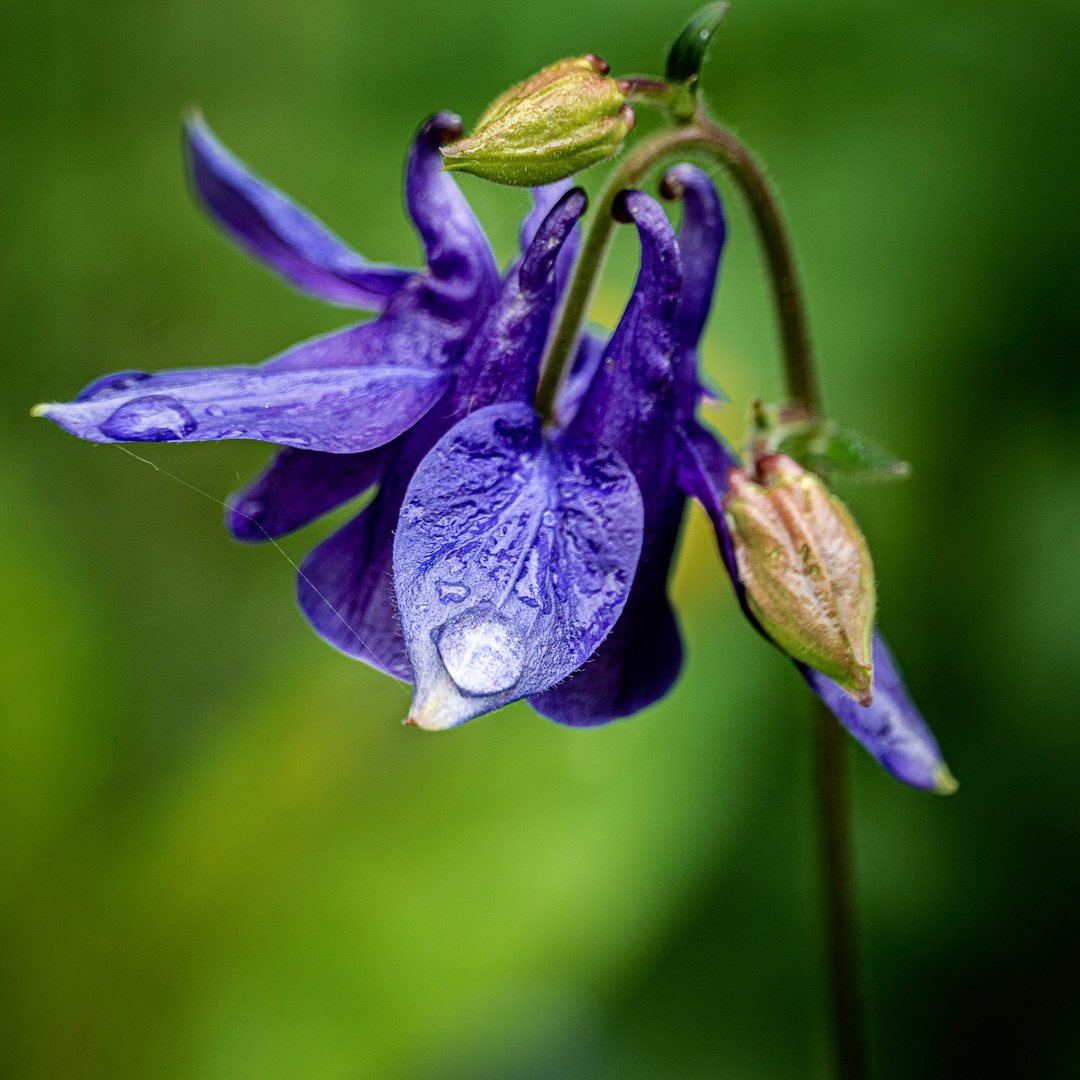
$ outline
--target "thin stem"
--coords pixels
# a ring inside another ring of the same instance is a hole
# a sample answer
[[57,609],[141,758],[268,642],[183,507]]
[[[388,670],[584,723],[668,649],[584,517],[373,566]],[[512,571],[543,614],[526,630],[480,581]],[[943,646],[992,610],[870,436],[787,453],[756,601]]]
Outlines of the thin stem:
[[658,133],[637,146],[618,167],[602,193],[578,259],[547,351],[536,399],[537,410],[545,420],[550,420],[557,391],[573,352],[599,276],[599,271],[608,248],[614,225],[611,210],[617,193],[640,182],[651,170],[664,162],[700,155],[721,164],[739,186],[749,205],[766,257],[775,296],[789,398],[816,413],[820,403],[807,325],[805,307],[791,244],[776,197],[763,172],[748,150],[729,132],[711,123],[701,111],[693,124]]
[[867,1076],[862,995],[859,968],[855,887],[853,871],[849,777],[845,736],[839,724],[822,702],[815,701],[816,783],[821,829],[821,850],[827,924],[831,1006],[838,1080],[864,1080]]

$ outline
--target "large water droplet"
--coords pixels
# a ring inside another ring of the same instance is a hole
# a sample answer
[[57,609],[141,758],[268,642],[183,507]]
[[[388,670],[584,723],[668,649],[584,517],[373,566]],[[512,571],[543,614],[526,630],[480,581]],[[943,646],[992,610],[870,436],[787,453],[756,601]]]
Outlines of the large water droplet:
[[437,581],[436,586],[440,600],[444,603],[459,603],[468,598],[471,593],[470,587],[462,582]]
[[184,438],[196,431],[197,423],[189,411],[178,400],[166,395],[149,395],[130,400],[121,406],[100,426],[100,430],[106,437],[119,441],[173,441]]
[[463,693],[474,695],[492,694],[507,690],[518,681],[524,668],[525,656],[525,642],[517,627],[492,608],[476,607],[450,620],[444,625],[436,646],[447,672]]

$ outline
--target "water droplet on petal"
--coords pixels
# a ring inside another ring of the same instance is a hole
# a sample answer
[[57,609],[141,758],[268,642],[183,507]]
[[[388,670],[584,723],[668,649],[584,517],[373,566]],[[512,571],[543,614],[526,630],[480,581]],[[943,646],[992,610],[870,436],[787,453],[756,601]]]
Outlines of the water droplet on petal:
[[448,674],[463,693],[475,695],[492,694],[507,690],[517,682],[523,672],[526,652],[524,639],[516,627],[492,608],[476,607],[450,620],[444,626],[437,642],[438,651]]
[[149,395],[130,400],[123,404],[100,426],[100,430],[106,437],[119,441],[174,441],[187,437],[197,429],[197,423],[191,414],[178,400],[166,395]]

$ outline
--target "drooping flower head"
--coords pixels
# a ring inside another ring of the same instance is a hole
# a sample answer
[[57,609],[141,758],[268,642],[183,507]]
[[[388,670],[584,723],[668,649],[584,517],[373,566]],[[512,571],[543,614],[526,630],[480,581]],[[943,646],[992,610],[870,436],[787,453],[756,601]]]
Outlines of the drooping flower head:
[[[695,415],[702,391],[697,349],[711,306],[726,230],[720,199],[706,174],[686,164],[668,171],[661,192],[684,203],[678,236],[658,203],[642,191],[622,191],[615,200],[615,217],[637,229],[642,259],[636,285],[613,335],[584,332],[546,422],[533,408],[542,356],[576,256],[585,195],[564,179],[538,189],[521,231],[521,254],[501,278],[482,229],[443,164],[483,172],[492,147],[462,140],[459,119],[441,112],[420,128],[406,166],[405,199],[424,246],[427,266],[414,270],[371,264],[225,150],[197,116],[186,127],[188,169],[194,192],[226,235],[294,287],[335,305],[373,310],[377,316],[299,344],[258,366],[123,373],[96,380],[73,401],[35,409],[79,437],[98,442],[258,439],[281,447],[265,471],[230,499],[227,524],[234,538],[250,542],[283,536],[376,486],[369,505],[307,555],[298,578],[298,604],[315,631],[341,651],[416,686],[409,722],[430,729],[451,728],[522,697],[558,723],[584,728],[632,715],[666,695],[680,672],[684,649],[667,589],[688,498],[699,500],[709,516],[741,607],[756,629],[790,656],[810,686],[856,738],[895,776],[916,786],[946,791],[955,786],[873,623],[873,578],[858,528],[820,481],[781,454],[752,456],[751,471]],[[547,131],[569,123],[584,161],[614,153],[629,128],[618,119],[624,90],[588,59],[552,68],[503,96],[478,127],[508,153],[499,124],[521,109]],[[525,136],[505,183],[563,174],[574,154],[551,151],[548,172],[531,165]],[[590,144],[593,119],[607,135]]]

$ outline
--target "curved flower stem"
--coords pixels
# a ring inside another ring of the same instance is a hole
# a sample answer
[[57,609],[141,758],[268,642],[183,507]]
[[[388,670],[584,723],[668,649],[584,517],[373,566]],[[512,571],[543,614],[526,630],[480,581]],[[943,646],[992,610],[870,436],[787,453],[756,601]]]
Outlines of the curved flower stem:
[[546,421],[551,419],[556,392],[573,351],[591,300],[614,227],[611,210],[617,193],[640,182],[651,170],[663,162],[702,156],[722,165],[739,186],[748,203],[765,252],[777,306],[789,399],[816,413],[819,407],[819,394],[807,328],[806,312],[790,240],[775,196],[763,172],[748,150],[729,132],[711,123],[700,110],[694,123],[658,133],[637,146],[620,164],[604,189],[575,267],[545,359],[536,399],[537,410]]
[[[721,164],[739,187],[751,212],[766,258],[776,304],[788,398],[813,413],[820,412],[820,396],[808,331],[805,304],[790,239],[775,195],[763,171],[748,150],[731,133],[711,123],[700,108],[692,123],[656,134],[638,145],[621,163],[602,192],[550,340],[536,399],[536,408],[546,422],[551,422],[558,388],[571,359],[613,232],[612,208],[618,192],[635,185],[661,163],[700,156]],[[831,1008],[838,1080],[864,1080],[867,1075],[858,954],[846,747],[843,734],[834,717],[818,702],[814,718],[816,750],[816,787],[822,830],[822,876],[828,932]]]

